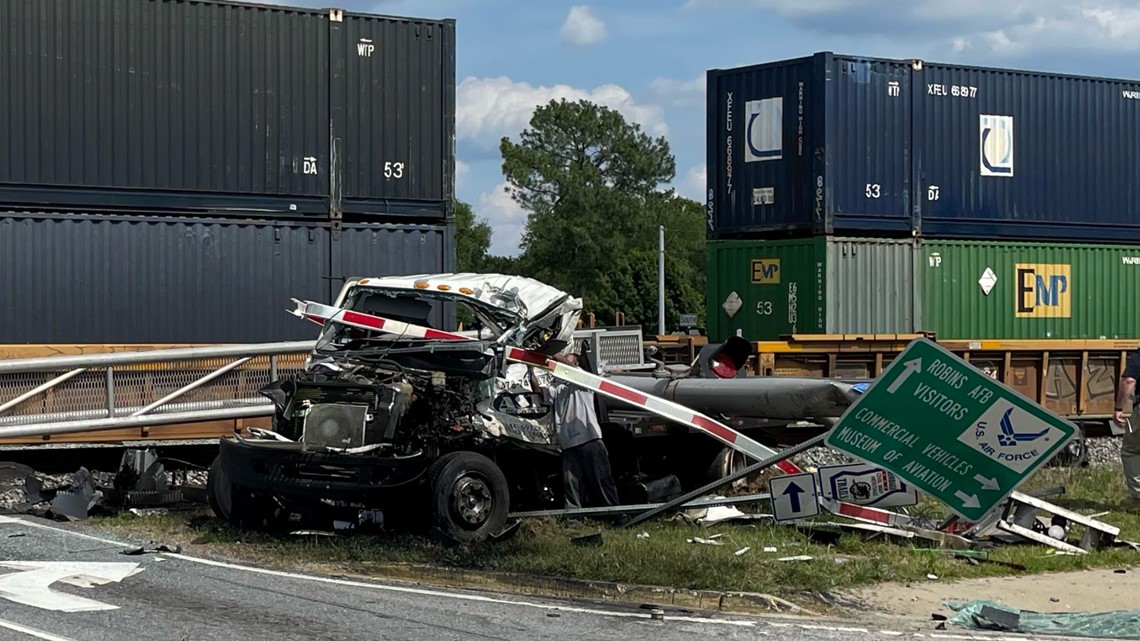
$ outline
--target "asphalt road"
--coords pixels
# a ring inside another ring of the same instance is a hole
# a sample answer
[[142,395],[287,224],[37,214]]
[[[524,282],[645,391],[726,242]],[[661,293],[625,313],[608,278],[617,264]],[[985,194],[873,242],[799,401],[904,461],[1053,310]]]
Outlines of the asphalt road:
[[0,517],[0,640],[98,641],[139,640],[201,641],[242,640],[463,640],[598,639],[602,640],[781,639],[790,641],[888,639],[910,638],[987,639],[995,638],[960,630],[943,633],[887,631],[855,625],[708,614],[667,610],[663,620],[652,620],[649,612],[633,607],[521,598],[484,593],[429,589],[279,572],[167,553],[134,556],[121,553],[134,545],[83,532],[81,526],[56,524],[27,517]]

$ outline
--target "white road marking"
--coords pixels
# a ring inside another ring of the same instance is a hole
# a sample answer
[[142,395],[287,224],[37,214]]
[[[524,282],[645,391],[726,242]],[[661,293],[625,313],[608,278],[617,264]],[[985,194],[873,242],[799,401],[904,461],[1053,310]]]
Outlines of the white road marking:
[[[272,576],[354,587],[454,599],[558,611],[618,617],[643,619],[650,618],[648,614],[604,610],[563,605],[550,605],[475,595],[354,581],[279,571],[253,567],[166,552],[165,557],[184,560],[201,564]],[[737,621],[709,618],[666,615],[666,620],[699,623],[729,625],[741,627],[755,627],[755,621]]]
[[118,582],[140,571],[138,563],[33,562],[3,561],[0,565],[21,571],[0,576],[0,598],[38,608],[72,613],[119,609],[117,606],[79,596],[52,590],[50,586],[57,582],[64,582],[81,587],[90,587],[111,582]]
[[[217,561],[174,553],[163,553],[163,557],[177,559],[200,564],[272,576],[329,584],[452,599],[516,606],[546,610],[638,619],[650,619],[649,613],[626,612],[561,605],[550,605],[476,595],[339,579],[278,571]],[[130,544],[80,533],[69,530],[18,518],[0,517],[0,523],[14,523],[67,534],[127,549],[136,547]],[[753,628],[757,625],[755,621],[739,621],[711,618],[667,615],[666,620]]]
[[6,620],[0,619],[0,628],[4,628],[8,629],[47,641],[74,641],[73,639],[57,635],[37,629],[24,626]]

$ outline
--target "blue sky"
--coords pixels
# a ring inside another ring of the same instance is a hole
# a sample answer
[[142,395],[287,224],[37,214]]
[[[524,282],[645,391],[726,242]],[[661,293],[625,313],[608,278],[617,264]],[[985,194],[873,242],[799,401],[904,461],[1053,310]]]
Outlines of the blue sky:
[[[1140,8],[1134,0],[668,0],[603,0],[582,2],[552,0],[343,0],[337,5],[349,10],[457,20],[458,43],[457,192],[493,225],[492,253],[514,255],[526,216],[504,193],[497,142],[504,135],[515,137],[524,128],[534,107],[556,97],[588,98],[620,110],[652,134],[666,136],[677,159],[676,189],[700,201],[704,186],[704,72],[711,68],[737,66],[806,55],[819,51],[1106,76],[1140,78]],[[332,2],[297,0],[278,3],[322,8]]]

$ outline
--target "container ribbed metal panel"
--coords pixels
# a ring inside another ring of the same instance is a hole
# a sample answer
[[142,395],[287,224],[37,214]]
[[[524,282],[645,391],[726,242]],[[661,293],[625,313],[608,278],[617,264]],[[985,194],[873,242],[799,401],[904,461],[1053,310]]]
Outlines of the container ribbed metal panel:
[[316,12],[210,2],[160,2],[152,0],[8,0],[0,4],[0,118],[9,141],[0,147],[0,182],[33,185],[309,196],[328,193],[328,16]]
[[820,53],[810,57],[708,73],[708,211],[710,232],[719,237],[778,232],[849,234],[855,232],[903,233],[911,228],[911,79],[909,63]]
[[1139,81],[1092,78],[1010,70],[926,64],[915,73],[916,165],[923,182],[920,191],[923,235],[972,239],[995,237],[1048,240],[1140,241],[1140,87]]
[[446,266],[448,227],[381,225],[363,228],[351,226],[335,234],[328,224],[78,215],[7,214],[0,217],[0,343],[179,343],[258,342],[315,338],[317,326],[288,314],[292,297],[330,303],[346,276],[361,274],[377,276],[443,271]]
[[1024,243],[981,241],[925,241],[916,264],[921,315],[918,321],[919,329],[935,332],[939,339],[1140,339],[1136,310],[1140,308],[1140,246],[1055,243]]
[[872,333],[907,333],[913,330],[914,300],[913,266],[914,254],[914,242],[884,239],[852,239],[844,238],[827,241],[826,286],[827,333],[867,334]]
[[454,71],[455,42],[453,23],[424,22],[346,14],[340,43],[345,61],[345,79],[335,87],[345,105],[344,143],[344,198],[365,200],[442,201],[450,192],[451,167],[447,163],[454,124]]
[[[826,254],[823,238],[756,241],[713,241],[708,244],[706,314],[710,340],[719,341],[738,333],[748,340],[777,340],[781,335],[796,333],[822,333],[826,326],[825,290]],[[731,299],[739,301],[739,310],[725,310],[724,304]]]
[[449,218],[454,187],[455,77],[455,21],[436,21],[208,0],[5,0],[0,3],[0,204],[39,210],[196,213],[244,217],[327,217],[331,214],[391,214],[419,220]]

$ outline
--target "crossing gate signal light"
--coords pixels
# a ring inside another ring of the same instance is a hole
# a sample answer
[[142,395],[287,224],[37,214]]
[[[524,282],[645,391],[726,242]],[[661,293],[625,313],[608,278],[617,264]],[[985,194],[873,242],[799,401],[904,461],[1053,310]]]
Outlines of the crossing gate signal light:
[[749,341],[739,336],[731,336],[718,348],[712,354],[706,361],[708,367],[717,378],[736,378],[741,370],[746,364],[751,352],[752,347]]

